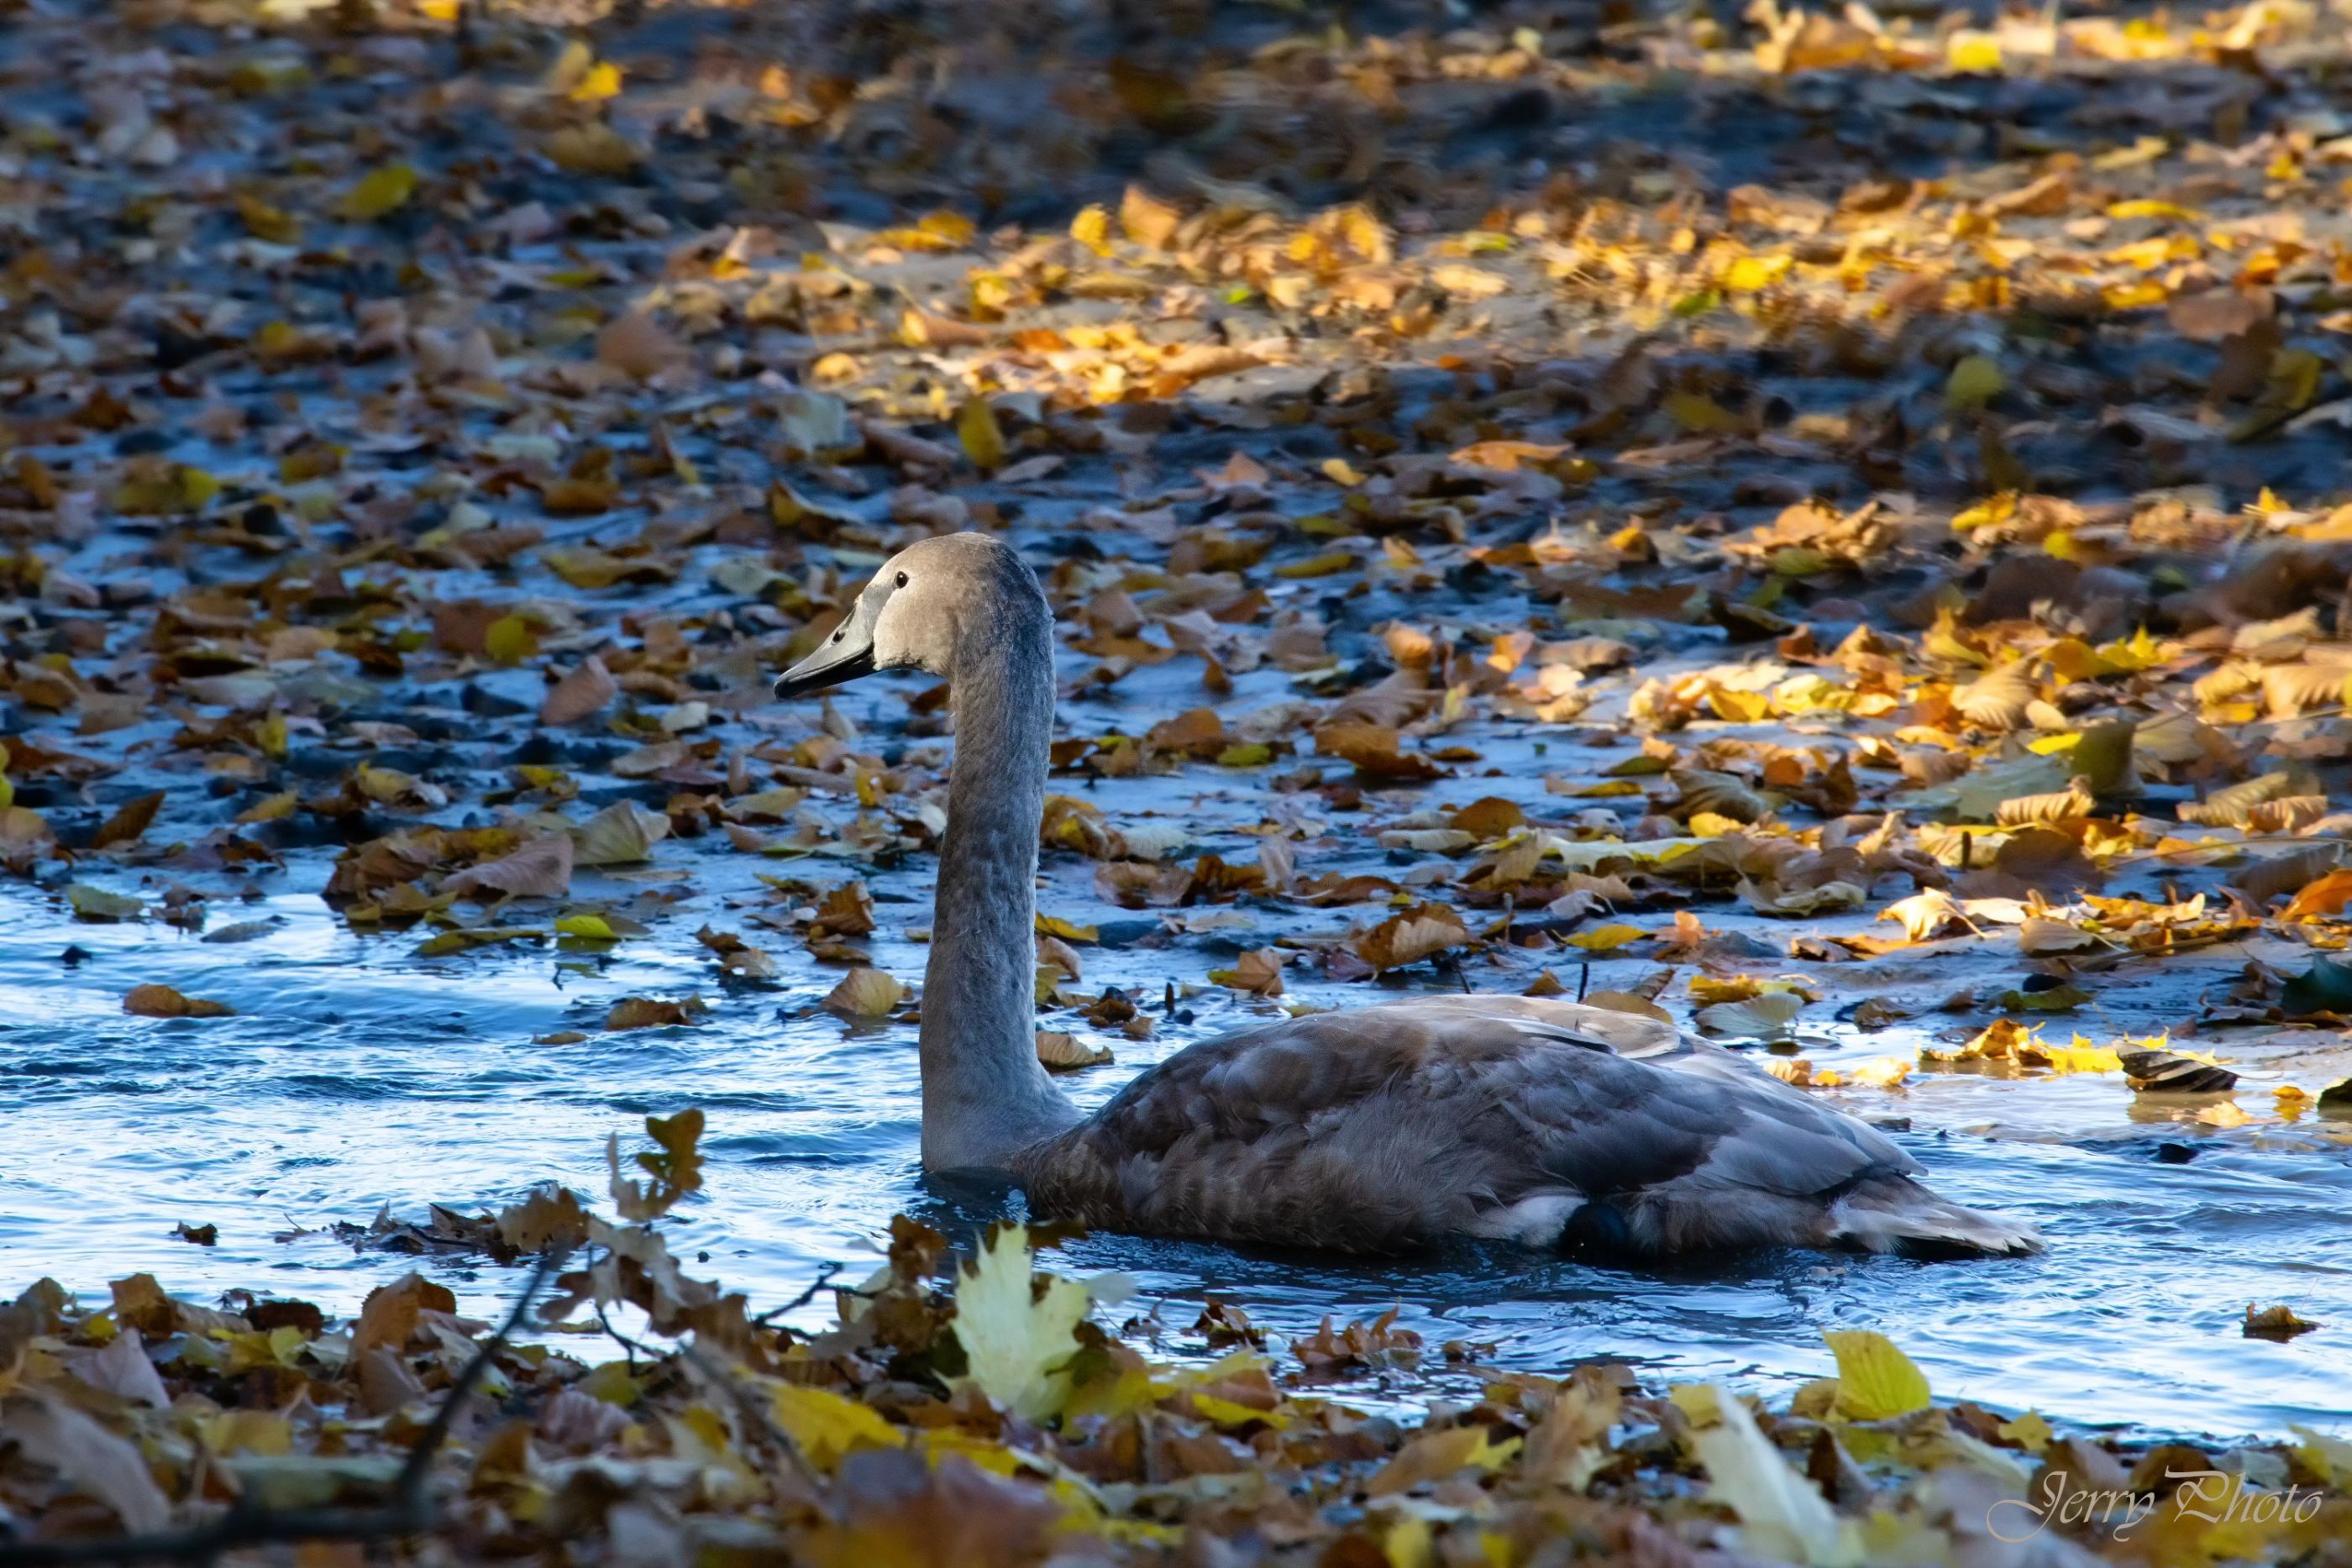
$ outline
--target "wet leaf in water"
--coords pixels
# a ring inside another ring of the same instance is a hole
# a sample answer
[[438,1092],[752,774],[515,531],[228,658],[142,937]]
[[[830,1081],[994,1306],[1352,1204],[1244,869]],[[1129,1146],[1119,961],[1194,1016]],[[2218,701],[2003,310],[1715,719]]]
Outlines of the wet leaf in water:
[[236,1009],[217,1000],[187,997],[172,987],[149,982],[134,988],[122,999],[122,1011],[136,1016],[153,1018],[219,1018],[235,1016]]
[[536,839],[504,857],[460,871],[444,881],[441,891],[453,896],[491,902],[499,897],[547,898],[562,896],[570,891],[574,858],[573,840],[560,831]]
[[1109,1063],[1113,1059],[1113,1052],[1107,1047],[1087,1044],[1066,1031],[1039,1030],[1036,1034],[1036,1052],[1039,1061],[1052,1071],[1066,1071]]
[[595,867],[635,864],[649,859],[653,845],[669,836],[670,825],[667,816],[650,811],[632,801],[624,800],[602,810],[571,831],[574,844],[573,863],[578,866]]
[[689,1026],[699,1021],[703,1010],[691,1000],[683,1002],[654,998],[627,998],[614,1004],[607,1012],[603,1026],[608,1033],[646,1029]]
[[906,987],[889,974],[870,967],[853,968],[825,997],[823,1005],[833,1010],[855,1018],[877,1019],[889,1015],[908,995]]
[[68,901],[77,917],[95,922],[115,922],[140,918],[145,912],[144,903],[136,897],[117,894],[88,884],[76,883],[66,888]]

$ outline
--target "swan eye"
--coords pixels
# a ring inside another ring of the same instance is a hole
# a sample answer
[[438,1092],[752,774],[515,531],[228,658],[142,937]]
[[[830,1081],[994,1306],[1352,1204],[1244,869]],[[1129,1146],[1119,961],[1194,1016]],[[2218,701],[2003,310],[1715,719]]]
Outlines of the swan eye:
[[830,640],[835,643],[838,643],[843,640],[845,633],[841,631],[836,631],[832,636]]
[[902,589],[908,584],[908,574],[903,570],[896,573],[896,586]]

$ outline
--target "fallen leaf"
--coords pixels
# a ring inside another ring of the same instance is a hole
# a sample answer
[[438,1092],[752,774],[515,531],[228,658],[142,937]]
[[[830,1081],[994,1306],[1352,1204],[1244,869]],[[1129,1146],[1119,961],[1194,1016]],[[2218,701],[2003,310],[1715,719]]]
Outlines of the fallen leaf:
[[154,1018],[212,1018],[236,1016],[234,1009],[219,1001],[188,997],[173,988],[156,983],[147,983],[133,988],[123,998],[122,1010],[130,1015]]
[[853,968],[826,996],[822,1005],[834,1011],[856,1018],[879,1018],[888,1016],[905,998],[908,990],[898,979],[882,971],[868,967]]
[[1826,1331],[1822,1336],[1835,1355],[1838,1367],[1837,1411],[1852,1420],[1880,1420],[1927,1408],[1930,1402],[1929,1382],[1916,1365],[1885,1336],[1872,1331]]
[[959,1278],[952,1331],[966,1355],[967,1372],[958,1382],[976,1387],[1002,1408],[1025,1420],[1045,1421],[1057,1413],[1070,1393],[1069,1364],[1079,1350],[1074,1333],[1089,1310],[1091,1296],[1085,1284],[1047,1275],[1042,1294],[1032,1291],[1032,1254],[1025,1228],[1014,1223],[993,1227]]
[[504,857],[456,873],[443,882],[442,893],[489,903],[493,896],[540,898],[564,896],[570,890],[575,852],[572,836],[558,831],[535,839]]

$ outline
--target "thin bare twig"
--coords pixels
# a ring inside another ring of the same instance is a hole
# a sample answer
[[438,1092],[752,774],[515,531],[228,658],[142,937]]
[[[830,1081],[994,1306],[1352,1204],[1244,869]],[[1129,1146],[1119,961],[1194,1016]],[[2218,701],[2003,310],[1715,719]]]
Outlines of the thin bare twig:
[[394,1486],[394,1500],[381,1507],[292,1510],[252,1509],[239,1501],[209,1525],[140,1535],[0,1543],[0,1568],[53,1568],[62,1565],[179,1560],[206,1565],[232,1548],[256,1544],[327,1540],[373,1541],[428,1533],[436,1515],[428,1487],[432,1462],[448,1437],[459,1410],[484,1375],[492,1358],[522,1323],[540,1290],[567,1253],[551,1249],[542,1253],[512,1311],[499,1329],[477,1348],[436,1414],[410,1450]]
[[[816,1280],[793,1301],[761,1313],[751,1320],[757,1326],[763,1328],[772,1327],[776,1320],[810,1304],[843,1270],[845,1265],[836,1262],[824,1264]],[[849,1294],[863,1293],[848,1290]]]

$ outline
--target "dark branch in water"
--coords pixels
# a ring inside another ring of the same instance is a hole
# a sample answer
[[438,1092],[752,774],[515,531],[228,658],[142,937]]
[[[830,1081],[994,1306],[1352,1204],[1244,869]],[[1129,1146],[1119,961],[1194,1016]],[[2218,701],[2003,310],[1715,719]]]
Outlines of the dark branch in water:
[[[816,1280],[793,1300],[761,1314],[752,1320],[756,1325],[764,1328],[772,1327],[777,1320],[811,1303],[821,1291],[843,1270],[844,1265],[834,1261],[824,1265]],[[844,1288],[845,1293],[856,1295],[863,1293]]]
[[512,1310],[495,1333],[481,1343],[459,1375],[433,1419],[412,1448],[394,1484],[393,1501],[381,1507],[292,1510],[253,1510],[239,1502],[208,1526],[141,1535],[0,1543],[0,1568],[49,1568],[53,1565],[169,1561],[210,1564],[227,1550],[256,1544],[334,1540],[367,1542],[425,1534],[432,1530],[436,1511],[427,1488],[433,1461],[448,1437],[460,1408],[480,1381],[493,1358],[520,1326],[544,1284],[569,1252],[551,1249],[541,1254]]

